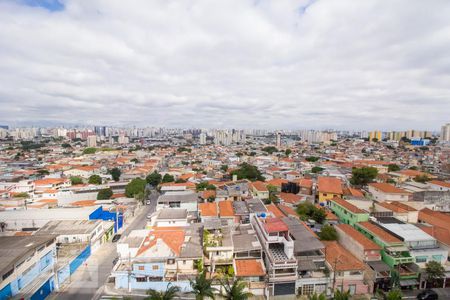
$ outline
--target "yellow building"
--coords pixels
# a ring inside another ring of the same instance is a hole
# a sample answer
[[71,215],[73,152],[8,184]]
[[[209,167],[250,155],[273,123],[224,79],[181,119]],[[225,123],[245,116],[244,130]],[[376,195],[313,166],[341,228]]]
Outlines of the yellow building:
[[374,141],[372,140],[376,138],[379,141],[383,140],[382,139],[382,135],[381,131],[373,131],[369,132],[369,141]]
[[319,198],[319,203],[322,204],[326,204],[328,200],[330,200],[334,198],[335,197],[342,197],[343,193],[341,180],[339,178],[331,177],[319,177],[318,180],[317,187]]

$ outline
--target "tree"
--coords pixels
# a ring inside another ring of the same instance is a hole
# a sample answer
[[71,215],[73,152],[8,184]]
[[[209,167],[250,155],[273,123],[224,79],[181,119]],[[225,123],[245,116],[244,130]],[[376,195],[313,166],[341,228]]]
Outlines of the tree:
[[111,188],[105,188],[107,189],[102,189],[98,192],[97,196],[97,200],[106,200],[111,198],[113,194],[113,190],[112,192]]
[[144,193],[145,188],[146,184],[146,181],[140,178],[136,178],[134,179],[128,183],[125,189],[125,193],[126,197],[131,198],[140,193]]
[[21,193],[17,193],[13,194],[13,197],[16,198],[28,198],[29,196],[29,194],[25,192],[19,192]]
[[321,158],[313,156],[310,156],[304,159],[309,162],[315,162],[319,160]]
[[156,187],[160,184],[162,179],[162,175],[155,171],[153,173],[149,174],[146,178],[146,182],[154,187]]
[[390,290],[386,295],[385,299],[388,300],[401,300],[403,297],[402,293],[399,289],[395,288],[395,289]]
[[180,288],[169,283],[167,287],[166,291],[158,291],[153,289],[149,289],[147,292],[148,297],[144,298],[147,300],[171,300],[175,299],[177,295],[181,290]]
[[102,184],[102,178],[98,175],[91,175],[88,180],[89,185],[90,184],[94,184],[97,185]]
[[345,292],[338,290],[334,291],[333,300],[349,300],[351,295],[349,290]]
[[440,284],[438,284],[441,280],[445,278],[445,269],[439,262],[435,261],[431,261],[426,264],[425,272],[426,270],[427,278],[427,283],[431,283],[433,287],[436,287]]
[[395,172],[400,170],[400,167],[396,164],[392,164],[388,165],[388,171],[391,172]]
[[278,202],[277,191],[277,187],[269,184],[265,187],[268,189],[269,193],[269,201],[272,202]]
[[96,153],[97,149],[93,147],[87,147],[89,148],[85,148],[83,151],[83,154],[92,154]]
[[400,285],[400,277],[399,272],[395,269],[394,268],[391,272],[391,276],[390,281],[392,288],[398,288]]
[[311,170],[312,173],[319,173],[324,170],[324,168],[316,166],[314,166]]
[[303,202],[305,203],[300,203],[297,207],[297,214],[302,218],[300,219],[305,220],[312,219],[319,223],[323,223],[326,217],[326,212],[323,208],[319,208],[317,207],[313,204],[309,202]]
[[83,182],[82,178],[75,176],[71,176],[73,177],[70,177],[71,184],[74,185],[83,184]]
[[272,146],[267,146],[263,148],[262,147],[262,151],[263,151],[271,155],[272,154],[275,152],[278,152],[278,149],[276,147]]
[[130,161],[135,163],[135,164],[139,163],[139,160],[136,158],[131,159]]
[[364,167],[360,168],[353,168],[352,173],[352,177],[350,180],[351,183],[355,185],[366,185],[371,182],[376,178],[378,174],[378,170],[376,168],[372,167]]
[[174,182],[177,183],[186,183],[187,181],[181,178],[179,178]]
[[68,143],[64,143],[60,146],[63,148],[71,148],[71,145]]
[[212,280],[206,278],[206,270],[198,274],[194,280],[190,280],[190,285],[192,289],[192,293],[196,296],[196,300],[202,300],[206,298],[210,298],[214,299],[214,293],[216,289],[212,287]]
[[314,293],[314,294],[309,296],[308,299],[309,300],[327,300],[327,299],[326,295],[322,293],[320,294]]
[[407,169],[411,170],[418,170],[418,167],[416,166],[412,166]]
[[110,174],[111,174],[113,180],[117,182],[118,181],[120,180],[121,172],[121,170],[119,168],[115,167],[114,168],[110,170]]
[[322,227],[320,233],[318,234],[320,239],[322,240],[329,241],[333,241],[337,240],[338,237],[335,228],[329,225],[326,225]]
[[220,295],[227,300],[245,300],[253,296],[253,294],[249,292],[244,291],[246,287],[246,283],[244,282],[240,279],[236,279],[233,283],[234,284],[230,284],[230,280],[227,278],[224,280],[220,280],[221,285],[225,291]]
[[216,190],[216,186],[212,184],[210,184],[206,181],[202,181],[204,182],[201,182],[197,184],[196,185],[196,191],[211,190]]
[[222,166],[221,164],[221,169],[223,172],[227,172],[228,168],[228,165],[224,164]]
[[236,169],[231,172],[231,175],[237,175],[238,180],[239,179],[248,179],[251,181],[257,181],[255,180],[264,181],[265,179],[261,173],[257,168],[257,167],[247,163],[243,163],[241,164],[240,164],[238,169]]
[[422,174],[424,175],[419,175],[415,176],[414,181],[421,183],[425,183],[431,180],[426,174]]
[[50,174],[48,170],[44,169],[41,169],[37,170],[37,173],[41,176],[48,175]]
[[290,149],[286,149],[285,151],[285,155],[288,156],[292,153],[292,150]]
[[175,180],[174,176],[167,173],[163,176],[162,181],[162,183],[165,183],[174,182]]

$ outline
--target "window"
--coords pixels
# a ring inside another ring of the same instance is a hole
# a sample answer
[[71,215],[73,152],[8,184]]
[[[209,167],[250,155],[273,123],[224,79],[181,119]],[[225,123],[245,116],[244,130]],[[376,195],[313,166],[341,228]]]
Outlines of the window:
[[432,260],[439,262],[442,260],[442,255],[432,255]]
[[302,291],[302,295],[312,295],[314,292],[314,285],[312,284],[305,284],[304,286],[303,284]]
[[159,270],[159,266],[157,265],[153,265],[152,268],[152,270]]
[[143,266],[138,266],[138,270],[143,271],[145,270],[145,267]]
[[175,260],[173,259],[169,259],[167,262],[167,264],[174,264],[175,262]]
[[354,284],[350,284],[349,286],[348,284],[348,288],[349,290],[351,295],[354,295],[356,291],[356,285]]
[[362,273],[359,271],[350,271],[350,275],[359,275]]
[[3,273],[2,280],[4,280],[10,276],[14,271],[14,268],[13,268],[10,270],[4,274]]
[[427,257],[425,256],[417,256],[416,259],[416,263],[423,263],[427,262]]
[[186,260],[183,260],[183,265],[186,265]]
[[324,195],[322,196],[327,197],[327,194],[325,193],[322,194]]
[[147,282],[147,277],[136,277],[136,282]]

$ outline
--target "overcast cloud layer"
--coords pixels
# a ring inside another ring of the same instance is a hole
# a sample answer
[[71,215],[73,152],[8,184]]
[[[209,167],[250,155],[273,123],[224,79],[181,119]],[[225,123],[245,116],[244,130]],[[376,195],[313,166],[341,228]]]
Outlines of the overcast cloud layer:
[[54,1],[0,1],[0,124],[35,124],[39,122],[182,127],[388,129],[437,129],[450,118],[450,0],[388,0],[338,0],[299,1],[289,0],[225,0],[221,1],[159,0],[126,1],[120,0],[69,0],[58,6]]

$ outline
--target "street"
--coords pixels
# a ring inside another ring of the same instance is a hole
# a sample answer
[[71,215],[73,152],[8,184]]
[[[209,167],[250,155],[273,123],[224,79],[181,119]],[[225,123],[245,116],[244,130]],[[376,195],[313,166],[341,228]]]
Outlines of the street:
[[[102,245],[96,252],[91,255],[83,265],[79,267],[77,271],[71,276],[69,284],[63,284],[59,292],[50,295],[49,299],[77,300],[82,299],[98,299],[102,296],[103,287],[109,276],[113,267],[113,260],[117,257],[116,248],[116,243],[109,242]],[[121,239],[125,238],[132,230],[145,228],[147,220],[147,215],[153,213],[156,209],[156,202],[159,194],[155,192],[149,196],[150,204],[143,206],[130,224],[123,230]]]

